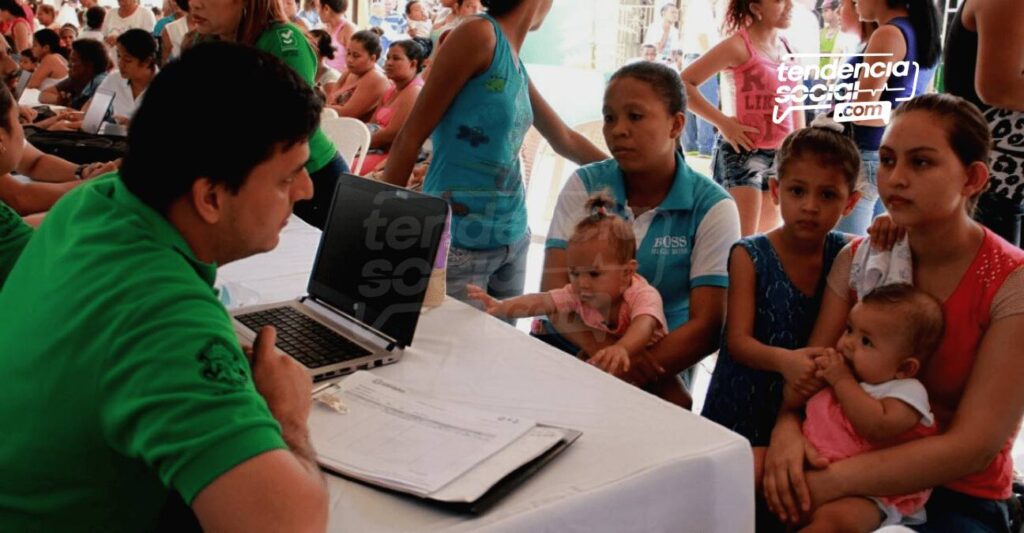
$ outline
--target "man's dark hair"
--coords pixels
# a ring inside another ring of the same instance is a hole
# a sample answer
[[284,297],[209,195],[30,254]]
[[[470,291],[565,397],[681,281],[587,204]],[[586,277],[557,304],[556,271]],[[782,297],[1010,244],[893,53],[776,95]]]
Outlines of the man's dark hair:
[[129,149],[121,168],[121,178],[129,190],[155,210],[164,214],[174,201],[188,193],[195,181],[201,178],[224,184],[230,191],[237,192],[253,169],[270,158],[278,150],[287,149],[308,139],[318,125],[322,104],[310,87],[295,71],[272,55],[254,48],[225,42],[200,43],[184,53],[179,60],[168,65],[152,82],[130,125],[128,137]]
[[99,6],[94,6],[85,11],[85,22],[88,27],[93,30],[99,30],[103,24],[106,14],[106,10]]
[[82,64],[86,65],[92,71],[88,81],[100,73],[109,71],[113,66],[104,44],[96,40],[95,39],[79,39],[72,42],[72,50],[78,54],[79,60]]

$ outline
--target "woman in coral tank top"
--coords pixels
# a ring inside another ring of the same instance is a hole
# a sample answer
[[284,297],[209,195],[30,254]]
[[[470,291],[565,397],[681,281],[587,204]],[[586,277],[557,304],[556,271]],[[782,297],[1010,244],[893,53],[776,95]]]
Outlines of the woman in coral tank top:
[[[970,218],[989,180],[988,160],[991,140],[986,121],[974,105],[952,95],[926,94],[900,105],[880,142],[879,193],[894,222],[906,228],[913,261],[913,285],[941,301],[947,325],[942,344],[921,373],[941,434],[830,464],[827,468],[804,473],[804,460],[821,465],[813,450],[808,451],[800,434],[798,412],[780,414],[766,459],[765,494],[769,506],[785,520],[806,516],[822,503],[854,496],[887,496],[935,487],[927,506],[928,522],[914,529],[930,532],[1010,531],[1005,501],[1011,494],[1013,467],[1010,451],[1024,412],[1024,361],[1018,338],[1024,327],[1024,253]],[[857,297],[849,291],[850,246],[836,258],[810,346],[833,346],[845,328],[845,316]]]

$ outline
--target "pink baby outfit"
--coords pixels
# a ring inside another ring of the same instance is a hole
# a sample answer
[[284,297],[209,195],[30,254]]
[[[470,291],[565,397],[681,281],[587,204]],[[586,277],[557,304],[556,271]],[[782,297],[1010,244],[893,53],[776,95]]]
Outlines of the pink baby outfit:
[[570,283],[561,289],[556,289],[549,292],[559,312],[571,311],[576,313],[586,325],[597,330],[620,336],[625,333],[632,320],[639,316],[650,315],[657,320],[658,325],[649,343],[654,344],[667,334],[667,323],[664,313],[662,300],[659,292],[640,275],[634,274],[629,288],[624,292],[615,329],[611,330],[599,311],[582,303]]
[[[756,148],[772,150],[778,149],[786,135],[792,132],[795,127],[793,114],[789,114],[779,123],[774,122],[773,117],[776,113],[779,117],[792,104],[778,104],[775,100],[779,86],[788,86],[791,90],[800,84],[800,81],[779,80],[779,71],[780,63],[774,61],[753,45],[746,29],[742,28],[738,31],[751,57],[746,62],[736,67],[727,68],[733,75],[735,86],[735,111],[737,122],[757,128],[758,133],[748,133]],[[781,39],[788,53],[791,50],[787,40]],[[789,65],[794,64],[791,58],[783,63]]]
[[[806,419],[803,426],[804,436],[828,462],[834,462],[881,448],[936,434],[937,428],[929,405],[927,392],[921,382],[915,379],[899,379],[876,385],[861,383],[861,387],[876,399],[895,398],[903,401],[922,414],[921,419],[915,427],[888,443],[872,443],[858,434],[844,412],[831,387],[827,387],[811,397],[806,406]],[[922,509],[932,490],[926,490],[906,495],[878,498],[883,503],[894,507],[904,516],[910,516]]]

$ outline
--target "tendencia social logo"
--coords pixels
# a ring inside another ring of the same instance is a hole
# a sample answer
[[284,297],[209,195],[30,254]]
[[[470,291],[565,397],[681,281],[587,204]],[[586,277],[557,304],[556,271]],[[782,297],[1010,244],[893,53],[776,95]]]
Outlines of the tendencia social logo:
[[[773,118],[774,123],[782,123],[790,113],[807,110],[826,111],[834,108],[834,121],[839,122],[849,122],[857,120],[879,119],[888,124],[894,103],[881,99],[881,93],[890,92],[902,93],[909,89],[909,95],[893,99],[896,104],[915,97],[920,68],[916,61],[886,61],[892,54],[786,54],[784,58],[811,58],[817,60],[811,65],[795,62],[784,62],[776,69],[779,82],[802,82],[792,87],[783,84],[777,88]],[[862,81],[866,79],[885,80],[878,89],[862,88]],[[877,101],[855,102],[860,93],[871,93]],[[852,64],[842,60],[857,57],[862,58],[859,63]]]

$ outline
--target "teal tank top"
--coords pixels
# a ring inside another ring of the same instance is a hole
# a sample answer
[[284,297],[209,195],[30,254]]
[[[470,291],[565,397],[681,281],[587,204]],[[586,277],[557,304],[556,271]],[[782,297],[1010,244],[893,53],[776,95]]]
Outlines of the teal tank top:
[[432,134],[434,150],[432,162],[424,181],[423,191],[448,200],[452,210],[452,244],[456,247],[479,250],[490,249],[512,244],[527,234],[527,220],[524,189],[519,160],[519,151],[526,133],[533,121],[528,78],[525,68],[515,56],[500,27],[491,16],[479,15],[492,24],[497,38],[493,58],[487,71],[469,80],[454,99]]

